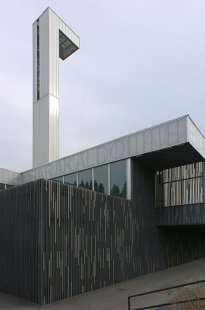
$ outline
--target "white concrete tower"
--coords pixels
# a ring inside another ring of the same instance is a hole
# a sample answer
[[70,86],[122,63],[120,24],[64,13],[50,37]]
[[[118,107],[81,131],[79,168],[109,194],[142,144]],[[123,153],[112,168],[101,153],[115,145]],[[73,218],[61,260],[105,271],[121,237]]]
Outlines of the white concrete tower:
[[79,38],[54,12],[48,7],[33,25],[33,168],[37,167],[55,160],[59,158],[59,56],[63,61],[79,48],[80,42]]

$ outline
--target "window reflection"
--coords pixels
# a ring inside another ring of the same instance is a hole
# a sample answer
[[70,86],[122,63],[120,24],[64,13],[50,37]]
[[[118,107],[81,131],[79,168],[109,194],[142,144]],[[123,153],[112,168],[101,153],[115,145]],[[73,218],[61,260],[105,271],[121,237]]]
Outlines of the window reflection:
[[55,178],[52,180],[57,181],[63,183],[63,176]]
[[87,189],[92,190],[92,171],[93,170],[89,169],[87,170],[86,170],[79,172],[79,187],[82,187]]
[[105,165],[94,168],[94,190],[98,192],[105,193],[107,194],[108,192],[108,165]]
[[77,184],[77,173],[72,173],[74,174],[65,175],[64,178],[64,183],[67,184],[71,184],[76,186]]
[[0,191],[6,190],[5,189],[5,184],[0,183]]
[[12,185],[6,184],[6,189],[8,189],[14,187],[14,185]]
[[127,194],[126,174],[126,162],[124,159],[123,161],[119,161],[111,164],[110,167],[110,194],[113,196],[117,196],[119,197],[126,198]]
[[6,184],[0,183],[0,191],[2,191],[6,189],[8,189],[14,187],[14,185]]
[[[94,169],[88,169],[81,171],[54,178],[53,180],[56,181],[77,186],[98,192],[108,194],[114,196],[123,198],[127,198],[127,172],[126,174],[127,169],[126,160],[122,160],[117,162],[111,163],[110,166],[107,164],[93,168]],[[110,178],[109,175],[109,168],[110,170]]]

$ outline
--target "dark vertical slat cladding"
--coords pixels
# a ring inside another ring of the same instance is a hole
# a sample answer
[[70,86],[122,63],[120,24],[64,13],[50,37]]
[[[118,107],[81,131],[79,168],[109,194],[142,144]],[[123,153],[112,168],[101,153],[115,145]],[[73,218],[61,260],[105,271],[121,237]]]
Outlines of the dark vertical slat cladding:
[[0,249],[1,253],[0,266],[0,291],[30,300],[34,302],[38,302],[38,228],[39,218],[40,196],[41,190],[39,181],[17,187],[15,187],[0,193]]
[[[152,272],[196,259],[205,256],[205,240],[204,236],[205,230],[202,221],[204,222],[204,205],[194,205],[155,209],[155,197],[154,178],[155,172],[136,160],[133,160],[133,198],[136,209],[136,222],[135,233],[136,237],[135,250],[135,255],[132,260],[135,266],[135,276]],[[190,225],[197,224],[201,225],[197,227],[189,226],[186,227],[181,225]],[[158,225],[165,227],[156,227]]]
[[205,227],[205,211],[204,204],[192,204],[194,205],[189,205],[170,207],[157,208],[156,211],[156,218],[157,226],[174,226],[179,225],[183,226],[188,225],[204,225]]
[[[0,193],[0,248],[1,252],[0,267],[0,290],[38,303],[42,305],[121,281],[198,258],[205,255],[205,245],[203,224],[197,229],[181,227],[157,227],[158,216],[156,216],[154,188],[154,172],[133,160],[133,200],[127,200],[113,197],[53,181],[42,180],[9,189]],[[182,210],[183,217],[189,216],[189,212],[200,217],[202,213],[190,206],[190,210]],[[177,223],[181,217],[177,215]],[[169,218],[165,213],[165,220]]]
[[[130,265],[130,260],[128,261],[128,253],[133,257],[133,240],[132,238],[134,230],[133,209],[132,202],[123,199],[110,197],[102,194],[79,188],[50,181],[42,181],[44,184],[43,214],[44,240],[41,254],[45,261],[41,272],[43,276],[42,290],[43,294],[39,303],[43,304],[69,297],[117,282],[125,280],[133,276],[134,270]],[[50,204],[52,212],[47,212]],[[52,274],[48,271],[51,267]],[[48,293],[52,291],[52,295]]]

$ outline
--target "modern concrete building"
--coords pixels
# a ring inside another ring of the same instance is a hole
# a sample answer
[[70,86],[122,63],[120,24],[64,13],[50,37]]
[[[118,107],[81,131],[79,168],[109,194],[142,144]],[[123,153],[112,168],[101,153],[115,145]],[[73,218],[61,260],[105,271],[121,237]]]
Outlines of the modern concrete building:
[[0,249],[2,254],[0,260],[0,290],[41,304],[45,304],[141,275],[205,256],[205,235],[204,174],[205,138],[188,115],[155,126],[94,147],[58,160],[58,57],[64,59],[79,48],[79,39],[49,7],[33,25],[34,45],[34,168],[21,173],[0,169]]

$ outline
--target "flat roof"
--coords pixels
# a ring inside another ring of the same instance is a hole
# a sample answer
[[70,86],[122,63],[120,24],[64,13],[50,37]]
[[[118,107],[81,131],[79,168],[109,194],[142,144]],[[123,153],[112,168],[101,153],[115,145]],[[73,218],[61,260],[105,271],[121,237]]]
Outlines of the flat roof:
[[[180,164],[184,162],[186,163],[191,160],[192,156],[195,156],[194,159],[203,160],[205,157],[205,138],[188,115],[186,115],[151,127],[113,140],[93,147],[57,160],[47,164],[27,171],[22,173],[22,183],[28,182],[42,178],[48,179],[102,165],[128,158],[135,157],[144,156],[148,153],[153,159],[156,154],[156,152],[172,148],[173,150],[173,155],[180,147],[181,151],[177,156],[181,156],[181,160]],[[186,148],[181,149],[181,145],[186,145]],[[186,161],[183,153],[183,152],[186,152]]]

